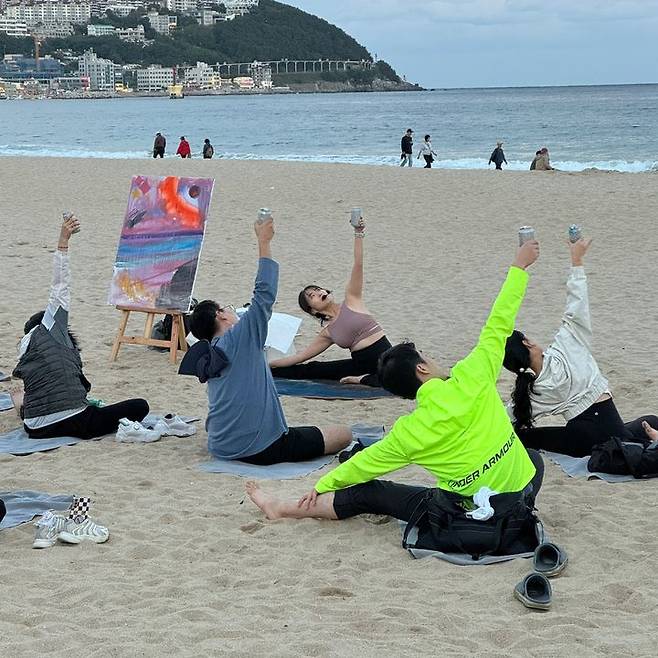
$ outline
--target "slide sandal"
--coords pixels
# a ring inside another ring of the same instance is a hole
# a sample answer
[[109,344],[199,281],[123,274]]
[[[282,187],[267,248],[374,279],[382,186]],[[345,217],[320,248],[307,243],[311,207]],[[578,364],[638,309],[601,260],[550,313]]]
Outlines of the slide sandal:
[[568,557],[565,551],[555,544],[550,542],[546,542],[539,545],[535,550],[533,561],[534,571],[549,578],[559,575],[567,565],[568,561]]
[[514,590],[514,596],[526,607],[539,610],[546,610],[550,609],[552,601],[552,589],[550,583],[546,577],[537,573],[530,573],[521,582],[517,584]]

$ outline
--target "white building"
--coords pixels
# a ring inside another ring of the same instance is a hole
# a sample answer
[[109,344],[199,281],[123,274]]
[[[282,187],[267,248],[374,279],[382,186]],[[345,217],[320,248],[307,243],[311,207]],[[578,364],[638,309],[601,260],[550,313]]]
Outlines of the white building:
[[78,58],[78,63],[79,77],[89,80],[89,89],[92,91],[113,91],[115,87],[115,64],[110,60],[100,58],[91,50],[87,50],[83,55]]
[[164,68],[157,66],[149,66],[148,68],[137,70],[137,91],[154,91],[167,90],[174,82],[174,73],[172,68]]
[[167,10],[181,13],[190,12],[196,11],[197,7],[197,0],[166,0],[166,5]]
[[255,88],[255,83],[253,77],[242,76],[236,77],[231,81],[240,89],[243,90],[250,90]]
[[168,36],[172,30],[176,29],[178,17],[174,15],[161,15],[156,12],[149,12],[147,15],[148,20],[152,29],[162,35]]
[[40,24],[67,23],[81,24],[88,23],[91,17],[91,6],[89,2],[65,2],[57,0],[50,0],[33,4],[19,4],[6,6],[6,17],[26,22],[28,26]]
[[[147,5],[141,0],[115,0],[117,1],[110,0],[102,9],[102,11],[97,15],[103,15],[107,9],[119,16],[124,17],[129,15],[134,11],[142,9]],[[92,14],[96,11],[95,6],[92,4]]]
[[209,9],[200,9],[194,14],[198,24],[204,26],[209,26],[213,25],[221,20],[219,12]]
[[116,29],[113,25],[95,24],[88,24],[87,27],[87,35],[90,36],[96,37],[111,36],[115,34]]
[[139,24],[137,27],[121,28],[117,28],[115,33],[120,40],[133,43],[145,43],[145,33],[143,25]]
[[248,13],[252,8],[257,8],[259,4],[259,0],[223,0],[222,3],[226,8],[227,13],[243,14]]
[[202,89],[216,89],[220,88],[222,83],[220,74],[212,68],[209,64],[202,62],[197,62],[195,67],[188,68],[185,72],[185,82],[186,86]]
[[11,37],[24,37],[28,36],[28,32],[27,23],[24,21],[0,15],[0,33],[5,33]]
[[256,61],[250,66],[250,72],[253,79],[255,87],[266,89],[270,89],[273,87],[272,76],[272,70],[270,66]]
[[43,38],[66,38],[74,34],[74,29],[72,23],[52,23],[50,24],[40,24],[35,26],[31,29],[31,33],[35,36]]

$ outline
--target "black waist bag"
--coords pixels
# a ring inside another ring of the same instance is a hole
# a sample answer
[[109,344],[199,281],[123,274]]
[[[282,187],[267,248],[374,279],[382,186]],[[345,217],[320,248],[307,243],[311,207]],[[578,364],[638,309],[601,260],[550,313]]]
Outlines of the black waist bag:
[[589,472],[597,472],[622,475],[631,475],[635,478],[640,479],[658,477],[658,446],[648,444],[630,443],[624,442],[616,436],[607,441],[592,448],[592,453],[588,463]]
[[470,498],[433,488],[428,494],[422,507],[410,521],[405,532],[403,543],[405,548],[411,546],[406,542],[412,527],[418,527],[418,540],[414,543],[413,548],[468,554],[475,560],[487,555],[506,555],[534,551],[539,542],[539,521],[534,512],[534,505],[528,491],[493,495],[489,501],[495,513],[488,521],[480,521],[468,518],[465,513],[474,506]]

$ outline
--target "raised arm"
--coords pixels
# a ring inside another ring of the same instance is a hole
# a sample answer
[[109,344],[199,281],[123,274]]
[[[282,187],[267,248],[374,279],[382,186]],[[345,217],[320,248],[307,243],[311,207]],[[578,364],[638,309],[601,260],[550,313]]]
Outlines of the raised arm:
[[589,348],[591,347],[592,333],[587,280],[584,268],[584,257],[593,241],[581,239],[570,246],[572,268],[567,283],[567,301],[560,331],[566,330],[574,336]]
[[345,293],[348,303],[361,302],[363,295],[363,261],[364,247],[363,243],[365,235],[365,222],[362,218],[358,226],[354,230],[354,260],[350,279],[346,287]]
[[457,379],[460,373],[465,373],[496,382],[501,369],[504,357],[506,341],[514,329],[516,316],[523,300],[528,280],[526,269],[539,257],[539,243],[535,240],[525,243],[519,250],[493,306],[476,346],[469,355],[455,366],[451,372]]
[[271,361],[269,365],[273,368],[293,366],[304,362],[320,354],[328,349],[333,343],[332,339],[323,331],[312,341],[310,345],[303,350],[291,356]]

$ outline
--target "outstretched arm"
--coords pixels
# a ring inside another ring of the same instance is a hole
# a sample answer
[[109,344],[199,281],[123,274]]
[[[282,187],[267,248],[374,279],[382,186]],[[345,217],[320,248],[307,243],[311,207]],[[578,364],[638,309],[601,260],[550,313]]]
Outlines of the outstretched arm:
[[361,302],[363,295],[363,257],[364,249],[363,240],[365,236],[365,222],[362,218],[358,226],[354,229],[354,261],[350,279],[347,285],[345,293],[348,302]]
[[567,283],[567,299],[566,306],[562,321],[562,330],[567,330],[589,348],[591,345],[592,333],[587,280],[584,268],[584,258],[590,246],[592,240],[587,241],[582,238],[575,243],[570,244],[571,260],[572,267]]
[[316,337],[310,345],[300,352],[290,356],[275,360],[270,362],[270,367],[274,368],[291,366],[303,363],[327,350],[333,343],[330,337],[326,335],[322,332]]

